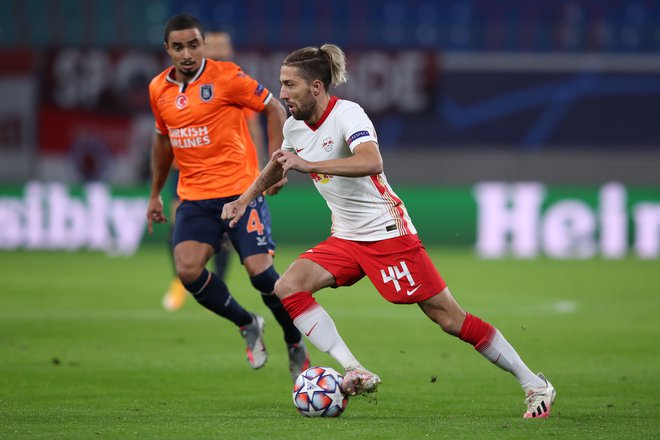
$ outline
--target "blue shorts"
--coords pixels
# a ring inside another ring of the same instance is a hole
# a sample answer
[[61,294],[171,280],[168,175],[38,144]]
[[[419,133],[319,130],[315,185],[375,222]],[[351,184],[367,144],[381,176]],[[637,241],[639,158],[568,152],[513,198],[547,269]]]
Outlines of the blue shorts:
[[180,242],[192,240],[209,244],[218,252],[223,237],[226,232],[234,247],[239,254],[241,261],[252,255],[268,253],[272,254],[276,246],[272,238],[271,219],[264,195],[260,195],[250,202],[243,216],[234,228],[229,228],[227,221],[221,220],[221,215],[224,204],[236,200],[239,196],[193,201],[182,201],[176,212],[176,216],[172,238],[172,245],[173,249]]

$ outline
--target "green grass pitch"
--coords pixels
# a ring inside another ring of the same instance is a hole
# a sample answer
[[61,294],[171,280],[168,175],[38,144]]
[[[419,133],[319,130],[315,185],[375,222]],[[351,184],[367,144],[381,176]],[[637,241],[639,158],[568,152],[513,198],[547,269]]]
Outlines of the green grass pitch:
[[[244,346],[236,328],[189,300],[180,312],[164,312],[159,302],[171,276],[168,257],[161,247],[146,247],[130,259],[94,253],[0,252],[0,439],[9,439],[370,439],[583,438],[641,439],[660,438],[660,267],[658,261],[621,260],[559,261],[478,260],[469,249],[428,249],[458,301],[468,310],[497,326],[534,371],[543,371],[555,384],[559,395],[549,420],[522,420],[524,395],[513,377],[491,365],[466,344],[441,332],[414,306],[396,306],[382,300],[367,280],[345,289],[320,291],[316,296],[334,318],[345,340],[365,366],[380,374],[383,382],[375,398],[352,398],[344,415],[337,419],[306,419],[296,412],[291,401],[291,386],[281,332],[235,260],[227,280],[235,296],[245,305],[267,317],[266,342],[271,356],[265,369],[250,371],[244,357]],[[275,262],[281,273],[304,246],[281,246]],[[338,367],[330,357],[311,348],[312,364]]]

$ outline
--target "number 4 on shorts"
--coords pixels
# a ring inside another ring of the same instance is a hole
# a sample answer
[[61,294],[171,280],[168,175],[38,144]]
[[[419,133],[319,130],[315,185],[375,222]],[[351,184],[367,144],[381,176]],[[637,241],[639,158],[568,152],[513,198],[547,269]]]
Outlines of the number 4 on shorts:
[[251,209],[247,223],[246,229],[249,234],[255,231],[260,235],[263,235],[264,231],[264,227],[259,217],[258,213],[256,209]]

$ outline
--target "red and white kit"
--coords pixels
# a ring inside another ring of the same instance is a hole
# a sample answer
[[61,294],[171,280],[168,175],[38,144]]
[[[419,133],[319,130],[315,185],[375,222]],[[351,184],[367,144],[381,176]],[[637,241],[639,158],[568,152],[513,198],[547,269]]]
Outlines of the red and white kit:
[[[365,241],[374,241],[417,233],[403,203],[388,184],[384,173],[375,176],[357,177],[346,177],[312,173],[310,176],[332,212],[332,236],[348,240]],[[357,103],[332,97],[323,115],[315,126],[310,126],[291,117],[284,124],[284,137],[283,150],[294,152],[304,160],[314,162],[351,157],[353,151],[359,144],[369,141],[377,142],[376,132],[372,123],[362,108]]]
[[[332,212],[332,237],[301,255],[317,263],[334,275],[338,286],[352,284],[367,274],[384,298],[394,303],[415,303],[431,297],[445,288],[445,284],[416,236],[416,230],[403,203],[389,185],[384,173],[362,177],[348,177],[311,173],[310,177]],[[357,103],[333,97],[323,115],[313,127],[292,117],[285,122],[283,150],[293,152],[306,161],[315,162],[350,157],[356,147],[362,143],[370,141],[377,143],[377,136],[373,124],[362,108]]]

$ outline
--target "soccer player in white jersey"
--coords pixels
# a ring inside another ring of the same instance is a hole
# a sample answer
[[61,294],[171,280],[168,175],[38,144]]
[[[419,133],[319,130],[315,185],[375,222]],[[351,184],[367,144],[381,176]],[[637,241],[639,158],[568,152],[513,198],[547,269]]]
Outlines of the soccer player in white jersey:
[[275,153],[260,175],[239,199],[224,206],[222,216],[232,228],[242,216],[251,200],[277,182],[291,170],[309,174],[332,212],[331,237],[300,255],[276,283],[275,291],[297,326],[319,350],[329,353],[346,371],[342,387],[350,395],[374,392],[381,379],[362,366],[343,341],[331,317],[312,295],[324,287],[350,286],[366,275],[384,298],[393,303],[418,305],[426,315],[446,332],[474,346],[481,355],[516,377],[526,394],[524,418],[548,417],[556,395],[555,389],[541,373],[535,374],[527,367],[515,350],[495,327],[464,311],[454,299],[421,243],[405,207],[389,185],[385,176],[375,128],[359,104],[331,96],[329,89],[346,81],[345,59],[342,50],[335,45],[325,44],[319,48],[309,47],[297,50],[286,57],[280,72],[281,95],[291,114],[284,126],[284,141],[281,149]]

